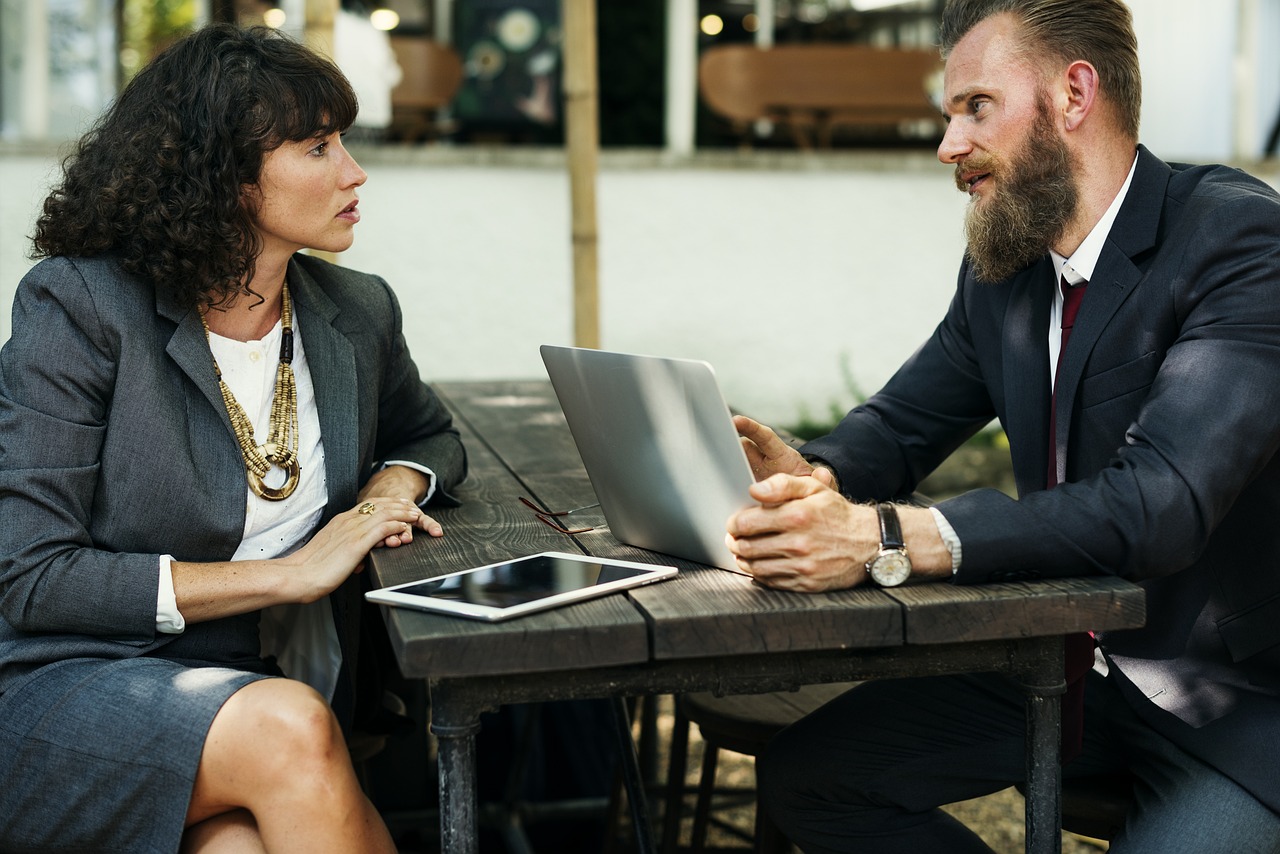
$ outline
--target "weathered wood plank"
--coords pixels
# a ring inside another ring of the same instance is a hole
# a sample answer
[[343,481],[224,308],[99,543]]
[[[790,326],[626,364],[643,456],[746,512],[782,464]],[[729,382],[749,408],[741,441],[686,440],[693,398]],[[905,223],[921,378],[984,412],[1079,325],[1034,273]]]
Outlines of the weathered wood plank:
[[727,655],[756,654],[826,649],[831,650],[899,646],[904,642],[903,611],[899,604],[878,590],[862,589],[819,594],[795,593],[768,589],[746,577],[718,569],[682,563],[682,574],[658,587],[636,589],[629,595],[650,618],[655,660]]
[[891,596],[901,602],[906,612],[906,643],[913,644],[962,642],[1000,638],[1043,636],[1095,630],[1136,628],[1145,622],[1145,591],[1122,579],[1092,577],[1056,579],[983,585],[925,584],[906,586],[890,591]]
[[[545,381],[441,384],[438,388],[451,409],[477,432],[497,458],[516,475],[525,488],[547,510],[558,511],[595,504],[596,498],[557,399],[549,383]],[[571,528],[577,523],[576,514],[565,520]],[[603,521],[603,515],[597,510],[596,518]]]
[[[384,606],[382,610],[402,672],[411,679],[545,671],[597,666],[602,662],[619,665],[646,661],[650,655],[646,622],[623,593],[495,624]],[[458,424],[469,453],[469,478],[456,490],[463,506],[456,508],[433,508],[432,513],[447,531],[439,540],[420,535],[412,543],[399,549],[376,549],[369,561],[375,586],[387,586],[543,551],[580,551],[573,538],[551,531],[517,500],[527,489],[475,434],[464,420]]]

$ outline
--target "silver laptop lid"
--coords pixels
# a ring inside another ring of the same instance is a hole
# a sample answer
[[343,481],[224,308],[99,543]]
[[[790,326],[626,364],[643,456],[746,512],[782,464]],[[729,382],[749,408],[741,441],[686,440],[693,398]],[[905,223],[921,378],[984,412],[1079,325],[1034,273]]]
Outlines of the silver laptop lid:
[[735,511],[754,503],[746,491],[754,480],[712,369],[706,362],[545,345],[540,352],[598,500],[615,538],[625,543],[739,572],[725,544],[726,522]]

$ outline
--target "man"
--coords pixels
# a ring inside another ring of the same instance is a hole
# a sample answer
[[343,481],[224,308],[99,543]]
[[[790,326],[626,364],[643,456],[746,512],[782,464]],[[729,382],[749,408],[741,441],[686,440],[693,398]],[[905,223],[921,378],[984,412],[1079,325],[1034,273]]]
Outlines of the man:
[[[743,418],[737,423],[757,475],[756,506],[729,519],[729,542],[742,567],[769,586],[808,591],[911,580],[963,583],[1110,573],[1140,582],[1147,590],[1147,627],[1098,637],[1096,665],[1068,695],[1083,685],[1083,742],[1062,771],[1066,778],[1128,768],[1137,777],[1136,806],[1112,851],[1191,852],[1280,851],[1280,523],[1280,198],[1265,185],[1231,168],[1166,165],[1137,143],[1140,79],[1130,13],[1120,0],[951,0],[942,17],[947,132],[938,150],[972,200],[965,225],[969,242],[953,304],[933,335],[881,391],[824,437],[794,452],[766,428]],[[806,851],[986,852],[978,838],[935,807],[1003,789],[1024,774],[1023,709],[1019,692],[994,674],[875,682],[857,688],[782,733],[760,763],[761,788],[773,819]],[[905,495],[953,449],[994,417],[1008,432],[1019,498],[981,489],[924,509],[857,503]],[[1064,736],[1070,736],[1071,707],[1064,705]]]

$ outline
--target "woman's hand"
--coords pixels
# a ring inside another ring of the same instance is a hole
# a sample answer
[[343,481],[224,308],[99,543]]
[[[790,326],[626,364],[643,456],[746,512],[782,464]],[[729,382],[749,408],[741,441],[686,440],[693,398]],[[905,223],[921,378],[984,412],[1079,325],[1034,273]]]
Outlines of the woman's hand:
[[302,602],[315,601],[335,589],[352,574],[363,570],[363,560],[371,549],[390,540],[403,538],[405,532],[421,522],[423,515],[411,499],[380,495],[365,497],[359,505],[334,517],[312,537],[308,543],[290,555],[280,559],[292,568],[291,579],[302,586],[290,599]]
[[[415,505],[425,497],[430,484],[427,476],[418,470],[403,465],[391,465],[374,473],[361,491],[359,497],[362,502],[368,500],[370,495],[387,495],[410,499]],[[437,521],[424,513],[420,515],[417,521],[379,542],[377,546],[395,547],[412,542],[415,527],[434,537],[443,537],[443,528]]]

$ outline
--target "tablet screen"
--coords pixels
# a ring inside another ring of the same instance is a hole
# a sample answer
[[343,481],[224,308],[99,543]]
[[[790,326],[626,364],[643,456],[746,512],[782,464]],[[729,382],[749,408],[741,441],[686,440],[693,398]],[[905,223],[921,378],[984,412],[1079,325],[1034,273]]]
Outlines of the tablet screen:
[[678,572],[674,567],[644,564],[555,552],[548,552],[368,592],[365,599],[378,603],[447,613],[487,620],[499,620],[603,595],[670,577]]
[[538,555],[396,588],[398,592],[497,608],[505,608],[584,588],[649,574],[650,570],[569,559],[550,555]]

